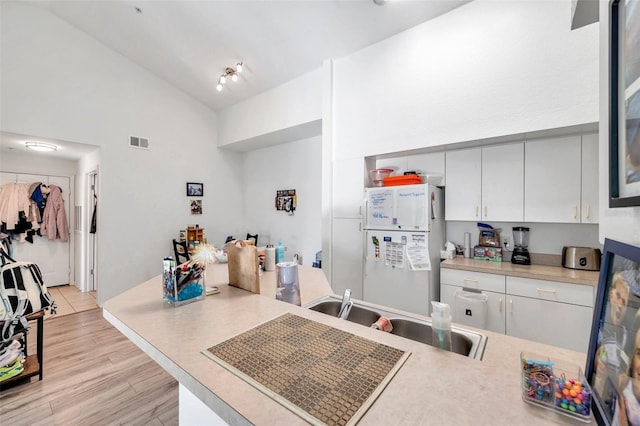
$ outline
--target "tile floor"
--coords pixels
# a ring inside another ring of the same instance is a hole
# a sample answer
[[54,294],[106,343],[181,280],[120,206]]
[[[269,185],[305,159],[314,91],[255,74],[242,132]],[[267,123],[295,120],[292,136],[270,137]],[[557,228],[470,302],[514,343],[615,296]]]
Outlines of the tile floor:
[[57,312],[54,316],[48,311],[46,311],[45,318],[62,316],[91,309],[97,308],[96,297],[96,292],[82,292],[76,287],[72,285],[65,285],[61,286],[49,287],[48,290],[56,303],[57,307]]

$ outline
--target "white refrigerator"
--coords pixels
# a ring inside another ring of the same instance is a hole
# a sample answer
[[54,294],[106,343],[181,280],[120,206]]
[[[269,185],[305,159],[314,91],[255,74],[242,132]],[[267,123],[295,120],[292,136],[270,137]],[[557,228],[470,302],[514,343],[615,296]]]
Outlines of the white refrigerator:
[[365,301],[424,315],[431,315],[431,300],[439,301],[440,269],[440,250],[444,244],[444,218],[443,193],[442,189],[428,184],[367,188],[365,192],[365,261],[363,291],[363,297]]

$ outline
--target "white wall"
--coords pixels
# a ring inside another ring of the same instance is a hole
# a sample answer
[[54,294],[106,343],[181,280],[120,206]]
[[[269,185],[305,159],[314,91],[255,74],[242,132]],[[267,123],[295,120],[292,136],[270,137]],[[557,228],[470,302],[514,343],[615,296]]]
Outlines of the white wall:
[[[170,240],[188,223],[200,223],[210,241],[220,241],[227,232],[245,229],[241,222],[242,212],[241,159],[240,154],[217,149],[216,115],[206,107],[44,10],[23,3],[1,2],[1,131],[45,137],[100,146],[101,209],[99,231],[99,303],[160,273],[162,257],[172,252]],[[191,216],[185,190],[186,181],[204,183],[203,216]],[[147,151],[127,147],[130,134],[149,138],[151,149]]]
[[[244,195],[246,232],[236,235],[244,238],[247,230],[252,234],[259,233],[259,245],[276,244],[280,239],[287,246],[286,259],[291,260],[294,253],[302,253],[304,266],[311,266],[317,251],[321,250],[321,178],[322,144],[321,137],[315,137],[248,152],[243,165],[244,177]],[[298,207],[293,216],[275,209],[276,190],[296,189]]]
[[37,174],[74,177],[78,162],[74,160],[60,159],[53,158],[42,154],[32,154],[19,152],[3,151],[0,160],[0,171],[9,172],[20,173]]
[[599,175],[600,220],[599,237],[602,244],[605,238],[609,238],[636,245],[640,245],[640,207],[608,208],[609,192],[609,94],[609,64],[608,60],[609,54],[608,40],[609,34],[609,2],[600,2],[600,36],[599,40],[600,66],[600,82],[599,86],[601,103],[599,112],[600,116],[599,147]]
[[[501,229],[501,236],[507,236],[513,241],[512,227],[517,226],[530,227],[529,238],[529,253],[561,255],[564,246],[570,246],[602,248],[598,240],[598,225],[584,224],[535,223],[513,223],[491,222],[491,226],[497,229]],[[471,246],[478,245],[479,231],[476,222],[469,222],[447,221],[446,226],[446,234],[447,240],[460,245],[464,245],[464,233],[468,231],[471,235]]]
[[[318,69],[240,103],[220,111],[219,116],[219,146],[230,146],[237,142],[246,140],[313,122],[322,119],[322,70]],[[313,137],[319,133],[308,135]]]
[[595,122],[598,118],[598,27],[594,24],[571,32],[571,1],[494,1],[476,0],[446,14],[334,62],[333,154],[335,159],[361,157]]

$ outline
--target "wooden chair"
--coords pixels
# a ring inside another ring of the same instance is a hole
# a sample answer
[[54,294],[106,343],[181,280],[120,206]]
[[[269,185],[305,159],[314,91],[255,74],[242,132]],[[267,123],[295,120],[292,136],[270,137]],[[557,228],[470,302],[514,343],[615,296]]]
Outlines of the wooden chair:
[[246,240],[252,239],[254,240],[254,244],[257,248],[258,244],[258,234],[252,235],[248,233],[247,232]]
[[[180,264],[190,260],[190,255],[189,255],[187,243],[184,241],[178,241],[173,238],[173,245],[176,263]],[[185,260],[181,260],[182,257]]]

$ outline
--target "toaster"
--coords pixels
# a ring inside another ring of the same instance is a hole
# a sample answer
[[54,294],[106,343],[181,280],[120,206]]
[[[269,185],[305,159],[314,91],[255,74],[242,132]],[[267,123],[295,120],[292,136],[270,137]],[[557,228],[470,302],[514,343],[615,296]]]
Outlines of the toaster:
[[562,266],[566,268],[573,269],[596,271],[600,271],[601,253],[600,249],[595,248],[564,246],[562,253]]

